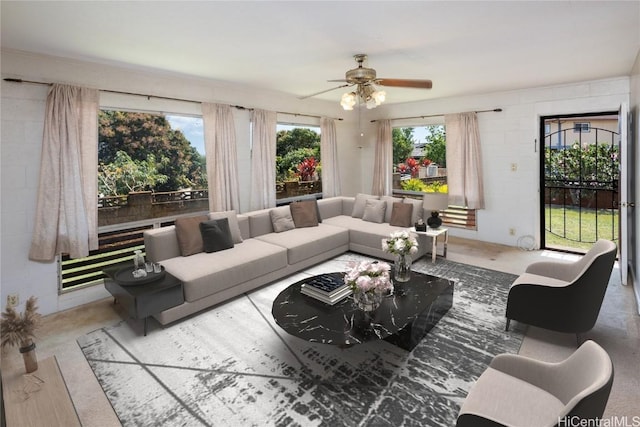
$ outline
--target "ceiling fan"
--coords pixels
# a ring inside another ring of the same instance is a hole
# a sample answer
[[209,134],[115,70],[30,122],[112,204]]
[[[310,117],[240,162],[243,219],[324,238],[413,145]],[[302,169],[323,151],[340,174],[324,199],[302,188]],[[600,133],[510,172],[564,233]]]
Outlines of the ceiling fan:
[[378,78],[374,69],[362,66],[367,59],[367,54],[357,54],[353,56],[359,67],[347,71],[345,75],[345,79],[327,80],[330,82],[347,82],[345,84],[309,95],[299,98],[303,99],[321,94],[341,88],[356,86],[354,91],[348,92],[343,95],[341,100],[341,104],[345,110],[352,110],[357,101],[362,101],[369,108],[374,108],[385,100],[386,93],[377,89],[375,85],[381,86],[426,89],[432,89],[432,80],[426,80]]

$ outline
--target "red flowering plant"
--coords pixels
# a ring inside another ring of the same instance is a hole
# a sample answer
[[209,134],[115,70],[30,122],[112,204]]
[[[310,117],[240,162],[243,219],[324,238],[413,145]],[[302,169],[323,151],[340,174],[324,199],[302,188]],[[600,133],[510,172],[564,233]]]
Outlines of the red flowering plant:
[[397,166],[397,171],[402,174],[409,174],[413,177],[417,177],[419,172],[420,163],[415,159],[409,156],[404,163],[399,163]]
[[305,159],[299,164],[298,163],[297,170],[299,175],[302,181],[312,181],[314,178],[314,174],[318,165],[318,163],[313,156]]
[[432,162],[431,160],[425,157],[423,157],[420,161],[420,165],[424,167],[425,167],[429,166]]

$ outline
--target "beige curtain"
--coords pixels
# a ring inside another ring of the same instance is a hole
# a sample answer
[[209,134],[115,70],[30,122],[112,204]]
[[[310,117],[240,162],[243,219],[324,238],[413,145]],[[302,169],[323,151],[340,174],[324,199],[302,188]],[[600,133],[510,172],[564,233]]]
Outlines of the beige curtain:
[[339,169],[335,120],[323,117],[321,120],[321,159],[322,169],[321,173],[323,197],[332,197],[341,195],[341,186]]
[[98,104],[99,95],[97,90],[54,84],[49,91],[46,104],[35,222],[29,256],[32,261],[53,261],[56,255],[67,253],[74,259],[88,256],[90,250],[98,249],[97,214],[97,176],[98,154],[97,145],[98,137],[97,126]]
[[202,103],[205,145],[209,195],[209,206],[211,211],[239,210],[239,188],[237,155],[235,129],[234,121],[230,105]]
[[381,196],[384,195],[390,195],[392,192],[392,170],[393,154],[392,131],[390,120],[378,120],[377,139],[375,149],[374,168],[372,194]]
[[476,112],[445,115],[446,137],[447,148],[446,152],[449,199],[449,205],[464,206],[471,209],[483,209],[485,206],[483,186],[483,178],[480,139]]
[[251,178],[251,187],[250,191],[251,195],[250,208],[253,210],[275,207],[276,203],[275,174],[276,152],[276,138],[277,116],[276,112],[261,110],[254,110],[251,117],[252,131]]

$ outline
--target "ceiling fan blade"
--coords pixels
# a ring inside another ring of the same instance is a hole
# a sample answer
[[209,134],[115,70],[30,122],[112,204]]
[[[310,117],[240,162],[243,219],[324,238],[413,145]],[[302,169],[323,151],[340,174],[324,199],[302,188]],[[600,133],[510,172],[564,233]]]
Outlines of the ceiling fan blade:
[[376,83],[383,86],[412,88],[431,89],[432,87],[432,80],[422,80],[400,79],[394,79],[380,78],[376,79]]
[[318,95],[331,91],[341,88],[352,86],[351,84],[345,84],[339,86],[328,89],[318,92],[308,95],[303,96],[298,98],[299,99],[304,99]]

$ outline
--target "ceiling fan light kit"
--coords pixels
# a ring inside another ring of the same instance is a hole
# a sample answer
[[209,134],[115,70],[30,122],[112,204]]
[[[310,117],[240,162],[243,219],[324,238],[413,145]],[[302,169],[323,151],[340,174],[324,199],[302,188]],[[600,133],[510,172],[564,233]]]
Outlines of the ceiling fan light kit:
[[378,90],[375,85],[385,86],[426,89],[432,89],[432,80],[383,79],[378,77],[374,69],[362,66],[368,55],[363,54],[355,54],[354,58],[359,67],[347,71],[345,74],[345,79],[335,80],[328,80],[331,82],[346,82],[347,84],[319,92],[305,97],[313,96],[343,87],[349,87],[356,86],[355,90],[352,90],[342,95],[340,103],[344,110],[352,110],[356,104],[363,103],[369,109],[375,108],[386,100],[386,92],[382,90]]

